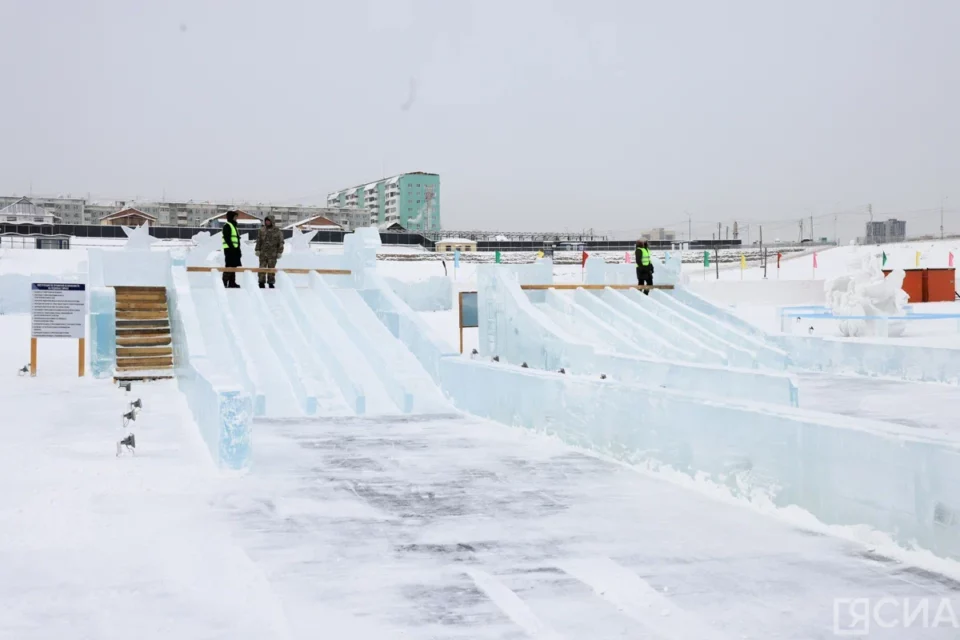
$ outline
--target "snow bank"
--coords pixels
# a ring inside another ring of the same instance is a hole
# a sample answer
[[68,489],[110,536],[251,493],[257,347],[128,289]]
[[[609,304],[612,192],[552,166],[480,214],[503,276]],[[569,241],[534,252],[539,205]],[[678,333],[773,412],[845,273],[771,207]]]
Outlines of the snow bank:
[[782,305],[799,304],[825,304],[824,280],[745,280],[741,281],[725,280],[714,280],[698,281],[697,275],[691,275],[691,280],[684,286],[691,291],[719,305],[754,304]]
[[441,276],[435,276],[420,281],[410,282],[388,277],[384,277],[385,281],[398,296],[414,311],[444,311],[451,310],[453,305],[453,287],[452,282],[449,278]]
[[798,505],[829,525],[868,525],[889,534],[905,546],[915,543],[942,556],[960,558],[960,443],[916,437],[891,425],[781,407],[699,399],[668,390],[472,361],[462,358],[446,358],[441,363],[444,388],[460,410],[508,424],[558,436],[570,444],[585,447],[633,463],[665,464],[693,477],[704,477],[729,486],[733,492],[748,497],[759,492],[769,495],[777,506]]

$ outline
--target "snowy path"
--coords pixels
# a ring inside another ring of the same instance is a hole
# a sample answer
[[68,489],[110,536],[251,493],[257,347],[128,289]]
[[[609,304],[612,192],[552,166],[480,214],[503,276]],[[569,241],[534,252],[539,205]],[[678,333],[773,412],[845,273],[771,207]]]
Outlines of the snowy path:
[[[258,421],[255,432],[256,468],[223,495],[221,507],[241,531],[236,538],[262,568],[283,606],[293,637],[314,637],[321,627],[332,638],[563,638],[567,639],[652,638],[664,640],[770,638],[806,640],[833,637],[833,597],[960,595],[960,584],[891,563],[854,544],[797,529],[746,509],[724,504],[523,431],[457,416],[431,418]],[[948,639],[955,630],[943,629],[909,637]],[[902,628],[869,637],[904,638]]]
[[960,412],[960,391],[955,386],[856,376],[827,375],[810,373],[798,373],[801,407],[857,417],[881,420],[919,429],[942,429],[960,437],[960,426],[956,420]]
[[[174,382],[135,385],[130,396],[104,381],[53,378],[48,377],[4,379],[1,392],[0,449],[0,637],[21,640],[97,639],[106,640],[193,638],[229,638],[257,640],[288,637],[283,615],[262,575],[208,507],[221,482]],[[115,458],[115,441],[124,436],[120,415],[136,397],[143,400],[143,411],[134,425],[138,455]],[[72,341],[61,342],[67,349],[64,361],[71,365]]]

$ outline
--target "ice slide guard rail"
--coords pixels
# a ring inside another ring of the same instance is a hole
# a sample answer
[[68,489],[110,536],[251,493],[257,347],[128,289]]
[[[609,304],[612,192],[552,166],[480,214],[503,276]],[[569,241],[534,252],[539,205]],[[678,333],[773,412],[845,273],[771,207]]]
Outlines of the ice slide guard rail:
[[174,268],[171,284],[168,288],[168,305],[178,386],[185,397],[195,421],[215,463],[222,468],[236,470],[248,468],[251,461],[251,428],[254,411],[253,397],[242,385],[233,383],[227,377],[217,372],[215,367],[207,358],[199,320],[185,272]]
[[316,273],[323,275],[351,275],[352,271],[343,269],[281,268],[232,267],[190,266],[186,267],[187,272],[213,272],[238,273],[247,272],[268,274],[273,273],[303,274]]

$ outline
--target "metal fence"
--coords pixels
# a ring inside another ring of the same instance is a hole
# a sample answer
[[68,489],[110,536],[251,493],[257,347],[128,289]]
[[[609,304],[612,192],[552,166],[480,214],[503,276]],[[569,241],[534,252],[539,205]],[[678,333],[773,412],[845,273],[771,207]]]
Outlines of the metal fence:
[[[0,223],[0,234],[16,234],[24,236],[36,235],[49,236],[69,236],[83,238],[124,239],[126,235],[121,226],[100,225],[26,224]],[[189,240],[199,232],[216,232],[218,229],[202,228],[157,226],[148,228],[150,235],[161,240]],[[433,250],[434,242],[414,233],[382,232],[380,235],[382,244],[390,246],[420,246]],[[316,232],[311,242],[316,243],[343,243],[345,232],[322,230]],[[241,233],[252,233],[255,239],[258,233],[257,229],[240,229]],[[283,230],[284,238],[292,237],[292,230]]]

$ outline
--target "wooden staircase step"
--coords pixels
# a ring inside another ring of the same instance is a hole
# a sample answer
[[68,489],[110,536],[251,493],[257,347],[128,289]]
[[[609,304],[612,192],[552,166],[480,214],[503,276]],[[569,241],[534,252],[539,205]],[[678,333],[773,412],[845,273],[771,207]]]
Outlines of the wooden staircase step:
[[171,334],[168,327],[163,327],[129,328],[118,327],[116,337],[155,336],[170,336]]
[[143,369],[159,369],[173,366],[173,359],[171,355],[166,357],[144,357],[118,358],[116,364],[116,369],[119,371],[128,370],[136,368]]
[[145,320],[133,319],[125,319],[123,320],[117,320],[116,323],[118,329],[133,328],[162,328],[169,327],[169,323],[168,319]]
[[117,336],[116,341],[117,347],[141,346],[148,347],[152,347],[166,346],[172,343],[169,334],[146,336]]
[[118,346],[116,350],[116,354],[118,358],[142,357],[150,357],[159,356],[172,357],[173,353],[172,345],[155,347],[149,346]]
[[141,310],[145,311],[150,310],[161,310],[166,313],[168,307],[166,301],[137,301],[117,300],[116,305],[116,311],[125,310]]
[[166,303],[167,299],[165,295],[157,294],[134,294],[130,295],[116,295],[116,303]]
[[117,293],[125,292],[148,293],[157,293],[159,292],[166,293],[166,287],[134,286],[115,286],[114,288]]
[[144,311],[124,310],[120,310],[118,309],[116,313],[116,320],[159,320],[168,318],[166,310],[148,310]]

